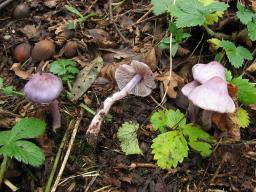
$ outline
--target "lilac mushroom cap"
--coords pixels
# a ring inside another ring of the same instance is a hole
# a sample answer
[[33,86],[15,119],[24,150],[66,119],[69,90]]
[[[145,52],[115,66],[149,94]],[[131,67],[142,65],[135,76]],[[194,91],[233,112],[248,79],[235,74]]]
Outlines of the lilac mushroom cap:
[[226,81],[225,72],[225,68],[219,63],[215,61],[213,61],[207,64],[197,64],[193,66],[192,71],[194,79],[199,82],[203,84],[204,83],[210,79],[217,76],[225,81]]
[[124,64],[119,67],[116,71],[115,74],[115,78],[119,88],[121,90],[132,80],[135,75],[139,75],[142,79],[133,87],[129,93],[130,94],[134,94],[134,95],[143,97],[148,96],[151,92],[156,86],[155,82],[154,81],[154,76],[150,68],[144,63],[137,61],[133,60],[130,65]]
[[222,113],[231,113],[235,112],[235,104],[231,97],[229,95],[228,91],[227,84],[222,78],[218,77],[214,77],[207,81],[203,84],[195,88],[188,96],[189,100],[193,102],[193,104],[203,109],[208,111],[212,111]]
[[50,73],[37,73],[27,82],[24,88],[24,92],[28,100],[29,100],[36,103],[50,103],[54,101],[60,94],[62,90],[62,83],[61,79],[54,75]]
[[200,85],[200,83],[194,80],[195,81],[193,81],[189,83],[184,86],[183,87],[181,90],[182,94],[188,97],[188,96],[191,92],[193,90],[198,86]]

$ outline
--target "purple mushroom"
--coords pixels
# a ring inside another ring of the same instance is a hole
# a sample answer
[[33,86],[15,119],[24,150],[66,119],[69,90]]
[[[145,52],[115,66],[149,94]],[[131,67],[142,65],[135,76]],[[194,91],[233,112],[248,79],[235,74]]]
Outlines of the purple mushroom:
[[[192,123],[195,123],[197,121],[197,117],[199,110],[200,109],[196,106],[189,100],[188,111],[188,113]],[[182,94],[186,96],[187,98],[191,92],[197,87],[201,84],[195,80],[185,85],[181,90]]]
[[217,76],[216,76],[207,81],[203,84],[199,86],[198,86],[192,90],[188,97],[191,102],[196,106],[201,107],[199,108],[204,109],[202,116],[202,123],[205,129],[207,130],[211,128],[211,120],[212,112],[225,113],[231,113],[235,112],[236,109],[235,104],[231,97],[230,97],[228,92],[227,83],[221,78]]
[[61,117],[58,106],[58,102],[57,99],[60,94],[62,90],[62,83],[61,79],[54,75],[50,73],[36,73],[26,84],[24,88],[24,92],[27,99],[30,101],[41,104],[49,104],[50,109],[52,116],[52,126],[54,131],[61,126]]
[[201,83],[202,84],[204,83],[210,79],[217,76],[218,77],[222,78],[225,82],[226,81],[225,72],[225,68],[219,63],[215,61],[213,61],[207,64],[197,64],[193,66],[192,71],[193,76],[194,80],[195,80]]
[[151,92],[156,86],[153,73],[147,65],[141,62],[133,60],[130,65],[123,64],[116,70],[115,75],[116,81],[120,90],[109,97],[104,101],[103,106],[94,117],[86,133],[86,138],[89,144],[95,147],[97,141],[97,137],[103,120],[109,111],[112,105],[117,101],[123,98],[129,94],[133,94],[134,95],[143,97],[148,96]]

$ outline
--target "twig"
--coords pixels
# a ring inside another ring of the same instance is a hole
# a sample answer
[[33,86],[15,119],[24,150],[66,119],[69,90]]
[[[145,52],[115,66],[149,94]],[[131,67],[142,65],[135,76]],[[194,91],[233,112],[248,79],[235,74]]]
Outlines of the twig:
[[4,182],[4,184],[10,188],[11,190],[12,191],[14,192],[20,189],[17,187],[7,179],[5,179]]
[[57,188],[61,178],[67,162],[73,145],[78,129],[83,116],[83,109],[81,109],[80,112],[80,116],[77,120],[74,126],[74,127],[69,143],[68,148],[67,150],[64,158],[60,169],[54,184],[51,190],[51,192],[55,192]]
[[70,123],[68,129],[67,128],[63,137],[60,145],[56,156],[54,162],[49,178],[45,189],[45,192],[49,192],[50,190],[51,185],[57,168],[61,155],[62,152],[67,139],[68,133],[73,124],[73,121],[70,121]]
[[13,1],[15,0],[8,0],[4,1],[4,2],[0,4],[0,10],[4,8],[6,6]]
[[142,17],[135,22],[135,23],[131,26],[136,25],[142,21],[144,19],[153,11],[153,7],[151,7]]
[[122,39],[125,43],[129,43],[129,42],[123,35],[120,31],[118,27],[117,26],[117,25],[114,20],[113,17],[112,4],[112,0],[109,0],[109,8],[110,20],[113,24],[117,32]]

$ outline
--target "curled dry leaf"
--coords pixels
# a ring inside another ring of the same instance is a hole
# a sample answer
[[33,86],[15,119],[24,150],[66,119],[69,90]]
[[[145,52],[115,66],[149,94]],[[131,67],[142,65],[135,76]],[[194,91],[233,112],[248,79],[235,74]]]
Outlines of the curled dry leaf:
[[24,71],[20,69],[20,63],[14,63],[10,69],[10,70],[14,71],[15,75],[16,75],[22,79],[28,80],[29,79],[32,77],[32,73],[33,69],[27,70],[29,71]]
[[177,55],[180,56],[186,56],[190,54],[190,50],[182,47],[180,45],[177,50]]
[[177,94],[177,89],[182,87],[184,84],[184,79],[175,73],[173,71],[172,74],[170,82],[169,81],[169,71],[164,73],[163,73],[157,76],[156,75],[156,80],[158,80],[162,82],[165,90],[168,88],[167,93],[170,98],[176,98]]
[[153,48],[151,49],[143,55],[143,59],[144,63],[145,63],[150,67],[152,71],[156,71],[157,67],[157,61],[155,48]]
[[33,38],[38,38],[40,35],[40,31],[37,26],[36,28],[35,25],[26,25],[26,26],[18,30],[28,37],[28,39]]
[[[219,113],[214,113],[212,117],[212,121],[222,132],[227,131],[228,137],[236,141],[239,141],[241,137],[240,132],[238,125],[237,113],[236,112],[234,113],[221,114]],[[228,84],[228,87],[229,95],[232,97],[237,107],[238,105],[237,97],[238,87],[231,84]]]
[[116,46],[116,43],[112,41],[110,36],[109,33],[108,33],[102,29],[90,29],[88,30],[89,34],[93,37],[93,39],[97,45],[98,44],[101,47],[107,48],[111,48]]
[[256,70],[256,60],[254,60],[252,64],[245,70],[250,73],[254,73]]
[[[118,63],[113,63],[105,65],[101,70],[100,73],[101,76],[114,82],[115,80],[115,72],[118,67],[122,64],[125,64],[125,62],[120,62]],[[128,65],[128,62],[127,63]]]
[[73,100],[77,100],[78,99],[83,95],[92,84],[94,82],[100,71],[103,66],[103,61],[102,57],[98,56],[94,59],[94,60],[90,62],[79,72],[73,85],[72,92],[73,96]]

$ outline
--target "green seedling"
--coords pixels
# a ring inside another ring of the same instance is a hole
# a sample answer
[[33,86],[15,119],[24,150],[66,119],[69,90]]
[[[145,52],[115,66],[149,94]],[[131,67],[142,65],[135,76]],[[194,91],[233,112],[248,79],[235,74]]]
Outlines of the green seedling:
[[157,165],[163,168],[173,168],[177,167],[178,163],[183,163],[184,158],[188,156],[189,148],[197,152],[202,156],[205,157],[210,155],[212,151],[212,147],[209,143],[213,142],[213,138],[198,125],[192,124],[187,124],[185,118],[184,114],[177,110],[167,110],[156,112],[152,115],[150,120],[154,129],[159,131],[161,133],[153,140],[153,144],[151,145],[152,151],[154,155],[154,159],[157,161]]
[[95,16],[98,14],[91,12],[93,13],[89,13],[89,14],[84,16],[84,15],[79,12],[75,7],[69,5],[65,5],[65,8],[70,12],[74,14],[78,17],[78,19],[71,21],[68,23],[67,28],[71,30],[71,29],[75,29],[77,25],[77,23],[83,24],[81,23],[83,23],[88,19],[91,17]]
[[0,153],[3,157],[3,161],[1,165],[0,172],[0,184],[2,183],[5,173],[7,169],[9,160],[13,158],[21,162],[37,167],[43,164],[45,159],[43,151],[36,145],[32,142],[27,140],[28,139],[37,138],[45,132],[46,126],[45,122],[41,120],[33,118],[25,118],[17,122],[15,126],[11,130],[5,131],[0,132]]
[[60,59],[55,61],[50,64],[50,72],[51,72],[59,76],[63,81],[67,83],[69,90],[72,90],[71,82],[73,81],[76,75],[79,71],[79,68],[78,70],[76,62],[70,59]]
[[3,80],[0,76],[0,92],[2,92],[7,95],[10,96],[15,94],[19,96],[24,96],[24,94],[20,92],[16,91],[15,91],[13,86],[4,86]]

